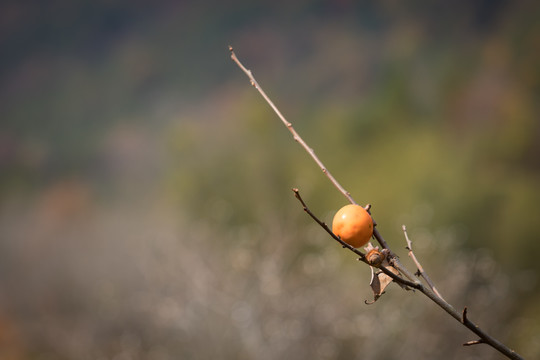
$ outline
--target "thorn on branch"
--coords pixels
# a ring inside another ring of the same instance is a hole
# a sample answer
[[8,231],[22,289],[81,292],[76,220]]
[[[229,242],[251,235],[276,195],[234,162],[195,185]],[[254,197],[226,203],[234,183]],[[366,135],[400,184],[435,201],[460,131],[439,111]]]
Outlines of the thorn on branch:
[[463,346],[470,346],[480,344],[482,344],[486,342],[482,339],[477,339],[479,340],[475,340],[469,341],[463,344]]

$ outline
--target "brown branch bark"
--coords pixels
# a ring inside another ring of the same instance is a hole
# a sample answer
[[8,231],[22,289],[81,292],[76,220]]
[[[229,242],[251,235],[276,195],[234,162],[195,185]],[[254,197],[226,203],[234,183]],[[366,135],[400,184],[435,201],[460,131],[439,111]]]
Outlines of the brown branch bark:
[[[343,196],[345,196],[350,203],[358,205],[358,203],[354,200],[349,192],[337,181],[318,157],[312,148],[308,146],[306,142],[302,138],[296,131],[291,123],[285,118],[281,112],[260,86],[253,75],[252,71],[246,68],[237,57],[232,46],[228,46],[231,54],[231,58],[237,65],[248,77],[252,86],[256,89],[270,106],[283,123],[291,133],[295,141],[299,143],[312,158],[327,177]],[[375,227],[374,232],[374,238],[378,241],[382,248],[389,249],[388,244]],[[370,205],[366,205],[366,210],[370,208]],[[376,225],[375,220],[374,223]]]
[[322,162],[317,156],[312,148],[311,149],[295,130],[291,123],[286,119],[260,86],[254,77],[251,71],[245,67],[243,65],[238,59],[235,54],[233,48],[229,45],[229,49],[231,53],[231,58],[249,78],[251,83],[266,101],[291,133],[295,141],[299,143],[309,154],[323,172],[333,184],[347,199],[351,204],[357,204],[348,191],[345,190],[337,181],[327,169]]
[[[299,193],[299,191],[297,188],[293,188],[292,190],[297,198],[303,206],[303,210],[316,222],[335,240],[342,245],[342,247],[347,249],[360,256],[358,260],[359,260],[371,266],[375,266],[367,261],[365,254],[360,251],[356,248],[341,240],[339,236],[335,235],[329,227],[323,222],[309,209]],[[409,287],[419,289],[419,283],[405,279],[404,279],[395,274],[383,266],[378,266],[384,273],[392,278],[396,282]]]
[[[452,305],[451,305],[433,291],[432,288],[424,286],[410,271],[401,264],[398,257],[391,251],[386,241],[375,227],[373,235],[384,249],[388,249],[391,264],[409,279],[405,279],[391,272],[383,266],[379,267],[383,272],[389,276],[396,282],[411,288],[417,289],[439,306],[450,315],[480,337],[480,339],[466,344],[471,345],[482,342],[488,344],[509,358],[518,360],[523,358],[518,354],[490,335],[468,319],[466,307],[461,315]],[[231,46],[229,46],[231,58],[248,77],[251,83],[275,112],[293,136],[294,140],[298,142],[309,154],[332,183],[348,200],[351,204],[357,204],[348,191],[346,191],[330,173],[314,152],[300,136],[295,130],[290,122],[285,118],[259,85],[251,72],[238,59]],[[299,194],[298,189],[293,189],[296,197],[301,203],[305,212],[309,215],[328,233],[345,248],[346,248],[358,255],[360,260],[369,264],[366,259],[365,255],[360,251],[344,242],[331,231],[326,224],[318,219],[309,209]]]
[[[421,292],[440,307],[446,312],[473,332],[480,337],[480,340],[470,341],[464,344],[466,346],[483,343],[488,344],[509,358],[517,360],[523,359],[521,356],[493,337],[483,330],[477,325],[468,319],[467,314],[467,308],[460,314],[452,305],[432,291],[430,287],[424,286],[416,277],[413,281],[405,279],[395,274],[383,266],[378,267],[387,275],[391,277],[396,282],[400,284],[417,290]],[[345,248],[360,256],[359,260],[370,265],[366,259],[364,254],[357,249],[346,243],[333,233],[325,223],[318,219],[316,215],[309,209],[304,201],[301,197],[298,189],[293,189],[295,196],[301,203],[305,212],[309,214],[320,226]],[[410,277],[410,272],[403,267],[396,268],[401,272],[405,271]]]
[[417,259],[412,249],[412,241],[409,239],[405,224],[402,227],[407,244],[407,248],[409,251],[408,255],[409,255],[417,267],[418,271],[418,272],[426,282],[432,291],[438,296],[442,299],[444,300],[444,299],[438,290],[435,286],[433,282],[424,270],[422,266],[418,260]]

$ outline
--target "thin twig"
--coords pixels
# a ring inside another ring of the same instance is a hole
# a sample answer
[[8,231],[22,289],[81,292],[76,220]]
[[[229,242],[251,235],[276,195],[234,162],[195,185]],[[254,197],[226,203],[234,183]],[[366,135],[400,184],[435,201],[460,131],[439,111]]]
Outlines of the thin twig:
[[482,344],[486,342],[482,339],[477,339],[479,340],[475,340],[469,341],[463,344],[463,346],[470,346],[480,344]]
[[[366,258],[365,254],[360,251],[356,248],[343,241],[339,236],[335,235],[329,227],[323,222],[309,209],[304,201],[300,195],[298,188],[293,188],[292,190],[295,196],[303,206],[303,210],[316,222],[335,240],[341,244],[343,248],[345,248],[360,256],[358,260],[359,260],[371,266],[375,266],[369,262]],[[420,290],[421,283],[404,279],[395,274],[383,266],[378,266],[384,273],[392,278],[396,282],[408,287],[415,288]]]
[[[414,282],[403,278],[395,274],[383,266],[378,267],[387,275],[391,277],[395,282],[418,290],[434,302],[450,315],[480,337],[480,340],[465,343],[466,346],[482,343],[488,344],[511,359],[522,360],[521,356],[484,331],[477,325],[468,319],[466,306],[461,314],[450,304],[416,279]],[[333,233],[325,223],[320,220],[308,207],[300,195],[298,189],[294,188],[293,192],[302,205],[305,212],[321,226],[328,233],[345,248],[360,256],[359,260],[365,263],[369,264],[364,254],[360,251],[346,243]],[[404,267],[398,268],[398,270],[403,271]]]
[[424,279],[433,292],[442,299],[444,300],[444,299],[430,278],[424,270],[422,266],[418,260],[417,259],[412,249],[412,241],[409,239],[405,224],[404,226],[403,224],[402,227],[405,237],[407,244],[407,249],[409,250],[408,254],[411,258],[417,267],[418,271],[418,272]]
[[232,59],[249,78],[252,84],[271,107],[291,133],[295,141],[296,141],[307,151],[323,172],[340,192],[347,198],[350,203],[357,204],[351,196],[349,192],[344,189],[337,181],[327,169],[322,162],[317,156],[312,148],[310,148],[295,130],[290,122],[286,120],[286,119],[259,85],[252,74],[251,70],[248,69],[239,61],[234,52],[232,46],[228,46],[230,51]]
[[[413,280],[409,280],[402,278],[381,266],[380,269],[398,283],[416,289],[420,291],[434,301],[447,312],[459,321],[462,321],[462,316],[448,303],[437,296],[428,288],[427,288],[419,281],[412,276]],[[343,248],[346,248],[360,256],[360,260],[368,264],[369,264],[365,256],[362,252],[345,242],[335,235],[325,223],[318,219],[316,215],[308,208],[305,202],[300,195],[298,188],[293,188],[292,190],[295,196],[301,203],[304,211],[322,227],[328,233],[338,242],[342,245]],[[408,275],[411,276],[409,271],[402,267],[397,270],[405,270]]]
[[461,319],[462,323],[466,323],[468,320],[467,316],[468,310],[469,309],[465,306],[462,312],[462,317]]
[[[511,359],[522,360],[521,356],[488,334],[467,318],[465,309],[463,315],[458,312],[447,302],[431,290],[431,288],[425,286],[417,279],[400,263],[399,259],[389,248],[386,242],[375,227],[373,235],[384,249],[388,249],[389,253],[390,263],[410,280],[404,279],[388,270],[382,265],[380,269],[398,283],[417,289],[433,301],[454,318],[480,337],[482,341],[496,349]],[[349,192],[344,189],[330,173],[314,152],[297,133],[294,129],[291,123],[286,120],[279,110],[269,98],[259,85],[252,74],[237,58],[231,46],[228,47],[231,53],[231,58],[249,78],[251,83],[257,90],[271,107],[291,133],[295,141],[301,144],[333,184],[348,200],[351,204],[357,204],[352,197]],[[344,242],[331,231],[325,223],[321,221],[309,210],[299,194],[297,189],[293,189],[296,197],[302,204],[305,211],[337,241],[344,247],[352,251],[356,254],[360,256],[360,260],[367,263],[365,256],[362,252]]]
[[[359,205],[352,197],[350,193],[335,179],[315,153],[295,130],[291,123],[286,119],[278,108],[266,94],[254,77],[252,71],[246,68],[237,57],[231,45],[229,48],[231,54],[231,58],[248,77],[252,86],[256,89],[270,106],[291,133],[295,141],[299,143],[308,153],[331,182],[347,199],[352,204]],[[378,231],[375,227],[373,234],[383,249],[387,249],[389,248],[388,244]],[[366,206],[369,210],[370,205]]]

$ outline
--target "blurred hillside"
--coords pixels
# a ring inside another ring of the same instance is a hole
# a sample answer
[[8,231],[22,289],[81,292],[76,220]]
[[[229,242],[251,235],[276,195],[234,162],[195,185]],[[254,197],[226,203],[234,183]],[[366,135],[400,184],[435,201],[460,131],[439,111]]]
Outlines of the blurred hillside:
[[540,357],[540,265],[536,260],[540,251],[540,108],[540,6],[534,1],[462,1],[452,2],[338,1],[254,2],[122,1],[113,2],[5,1],[0,6],[0,215],[0,359],[144,359],[211,358],[252,359],[298,358],[333,359],[500,359],[490,347],[461,348],[472,335],[422,297],[392,286],[376,304],[368,307],[370,273],[309,220],[289,190],[297,186],[313,211],[329,222],[334,212],[346,202],[297,144],[229,57],[229,43],[289,120],[358,203],[370,203],[381,233],[407,263],[401,224],[406,224],[421,259],[445,297],[458,308],[468,305],[471,319],[528,358]]

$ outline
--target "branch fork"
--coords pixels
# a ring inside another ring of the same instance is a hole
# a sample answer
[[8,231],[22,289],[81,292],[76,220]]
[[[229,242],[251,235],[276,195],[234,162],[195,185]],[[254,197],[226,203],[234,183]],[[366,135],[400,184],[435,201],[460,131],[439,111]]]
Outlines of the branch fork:
[[[327,225],[323,222],[309,209],[299,193],[298,189],[294,188],[293,191],[295,196],[303,206],[303,210],[315,221],[335,240],[345,248],[359,256],[358,260],[368,264],[372,270],[372,278],[371,283],[378,287],[374,294],[374,302],[383,294],[386,286],[392,281],[397,283],[406,289],[414,289],[419,291],[478,336],[479,339],[463,343],[464,347],[479,344],[488,344],[510,359],[524,359],[518,354],[488,334],[477,325],[468,319],[466,306],[461,314],[443,298],[417,259],[412,249],[412,242],[409,238],[405,226],[402,228],[406,239],[408,254],[417,267],[417,271],[413,274],[400,262],[399,258],[395,255],[374,225],[373,236],[382,247],[380,260],[368,260],[366,254],[346,243],[333,233]],[[300,136],[258,84],[251,71],[240,62],[231,46],[229,46],[231,58],[248,77],[252,86],[257,90],[274,111],[293,136],[294,140],[300,144],[311,157],[334,186],[350,203],[358,205],[349,192],[345,190],[331,174],[314,152]],[[370,243],[367,249],[368,253],[374,249]],[[383,286],[380,275],[385,275],[381,278],[387,283]],[[426,282],[427,286],[422,283],[419,278],[421,278]],[[366,210],[370,210],[371,206],[366,204]]]

